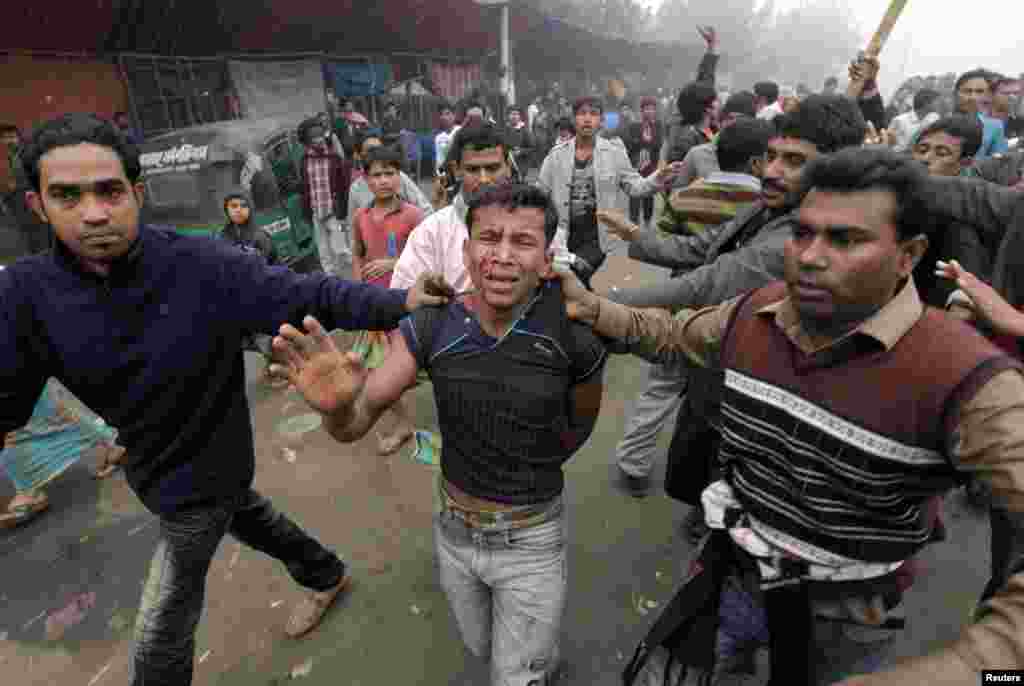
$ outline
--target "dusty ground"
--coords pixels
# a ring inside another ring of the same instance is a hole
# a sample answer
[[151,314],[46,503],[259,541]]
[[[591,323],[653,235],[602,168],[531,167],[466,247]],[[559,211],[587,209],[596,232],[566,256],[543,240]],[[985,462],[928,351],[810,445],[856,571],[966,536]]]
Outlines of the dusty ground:
[[[387,461],[374,456],[374,437],[350,446],[339,445],[318,429],[296,444],[293,462],[281,448],[289,447],[275,428],[284,419],[309,412],[297,395],[265,389],[258,381],[259,365],[250,357],[250,395],[257,438],[257,488],[348,560],[355,571],[355,585],[318,631],[298,643],[284,638],[282,628],[298,592],[279,564],[226,539],[209,575],[207,603],[197,642],[196,685],[265,686],[296,678],[313,685],[448,684],[486,684],[485,672],[464,652],[436,577],[431,538],[432,470],[412,461],[408,449]],[[102,686],[126,683],[129,639],[143,579],[156,536],[155,520],[139,506],[120,475],[103,482],[92,481],[83,461],[51,487],[52,512],[19,531],[0,535],[0,684],[60,686]],[[608,367],[603,412],[592,438],[567,467],[572,537],[570,596],[563,632],[569,684],[613,686],[638,639],[658,613],[645,602],[665,603],[690,553],[677,528],[687,509],[659,493],[640,501],[622,493],[611,483],[611,459],[628,410],[645,377],[645,364],[635,358],[615,358]],[[987,526],[951,496],[948,522],[952,541],[930,548],[925,555],[927,574],[908,598],[910,624],[897,652],[910,655],[955,636],[984,583],[988,563]],[[665,277],[665,272],[614,256],[596,283],[599,289]],[[437,426],[429,385],[413,392],[419,426]]]

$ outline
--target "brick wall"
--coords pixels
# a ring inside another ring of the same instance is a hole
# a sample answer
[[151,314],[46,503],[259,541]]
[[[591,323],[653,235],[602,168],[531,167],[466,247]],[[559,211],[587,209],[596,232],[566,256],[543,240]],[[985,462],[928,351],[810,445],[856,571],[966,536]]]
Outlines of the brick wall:
[[0,122],[17,124],[24,131],[45,120],[72,111],[94,112],[107,117],[120,110],[129,111],[127,93],[116,64],[74,57],[52,57],[0,54]]

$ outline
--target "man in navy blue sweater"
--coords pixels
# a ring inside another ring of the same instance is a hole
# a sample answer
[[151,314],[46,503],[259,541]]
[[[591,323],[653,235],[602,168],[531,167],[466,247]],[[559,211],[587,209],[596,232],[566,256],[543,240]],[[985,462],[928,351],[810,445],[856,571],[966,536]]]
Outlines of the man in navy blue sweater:
[[27,198],[35,214],[53,227],[57,238],[53,253],[24,258],[0,273],[0,435],[25,425],[47,378],[55,377],[118,431],[131,456],[123,463],[130,487],[160,520],[160,537],[139,610],[133,655],[133,684],[178,685],[191,683],[195,630],[202,611],[206,573],[225,533],[283,562],[293,578],[310,592],[289,620],[286,632],[295,638],[314,628],[350,578],[345,563],[274,508],[251,487],[254,474],[254,449],[241,348],[243,337],[255,333],[275,334],[283,321],[297,325],[307,313],[325,320],[329,328],[388,330],[421,304],[440,304],[451,290],[436,276],[423,277],[410,292],[352,283],[320,274],[301,276],[213,239],[186,237],[138,223],[143,193],[138,149],[110,124],[90,115],[70,114],[42,125],[26,146],[21,160],[32,185]]

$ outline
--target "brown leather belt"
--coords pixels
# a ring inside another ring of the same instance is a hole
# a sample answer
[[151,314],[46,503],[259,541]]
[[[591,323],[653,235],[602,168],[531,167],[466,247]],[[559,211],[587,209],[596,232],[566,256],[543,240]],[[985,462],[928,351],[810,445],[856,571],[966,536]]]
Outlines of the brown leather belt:
[[466,524],[474,528],[495,528],[503,526],[509,528],[522,528],[543,522],[551,518],[551,511],[553,503],[549,501],[535,506],[521,507],[506,510],[484,511],[467,508],[454,501],[441,484],[440,491],[442,505],[443,509],[450,512]]

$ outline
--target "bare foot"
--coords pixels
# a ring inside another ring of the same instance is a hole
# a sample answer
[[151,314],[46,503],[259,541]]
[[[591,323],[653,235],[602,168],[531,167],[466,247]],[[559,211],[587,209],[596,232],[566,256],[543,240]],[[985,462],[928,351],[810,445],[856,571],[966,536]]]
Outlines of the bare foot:
[[401,429],[388,436],[378,436],[378,453],[381,455],[391,455],[397,451],[409,440],[413,437],[414,433],[412,429]]

